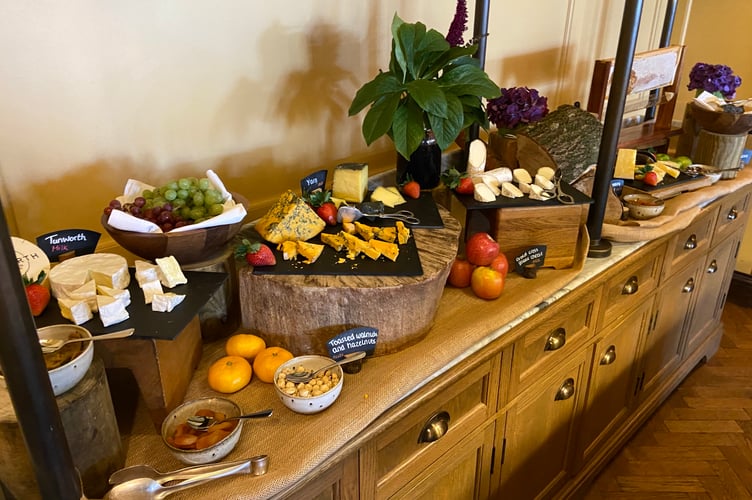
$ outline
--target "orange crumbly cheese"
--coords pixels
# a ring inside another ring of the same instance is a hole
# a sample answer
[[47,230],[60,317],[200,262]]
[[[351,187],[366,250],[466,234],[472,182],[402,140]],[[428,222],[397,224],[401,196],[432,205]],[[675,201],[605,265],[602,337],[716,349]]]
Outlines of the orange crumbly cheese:
[[298,241],[307,241],[322,232],[326,224],[306,202],[289,189],[254,226],[256,230],[266,241],[277,244],[287,240]]
[[377,249],[380,253],[382,255],[395,262],[399,254],[399,248],[397,244],[373,239],[368,242],[370,247]]

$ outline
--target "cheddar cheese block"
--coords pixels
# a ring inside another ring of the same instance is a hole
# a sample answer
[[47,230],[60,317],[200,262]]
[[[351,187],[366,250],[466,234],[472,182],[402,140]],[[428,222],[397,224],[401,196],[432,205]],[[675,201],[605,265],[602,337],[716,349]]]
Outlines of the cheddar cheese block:
[[396,206],[406,203],[404,198],[399,192],[396,187],[388,187],[378,186],[373,192],[370,197],[370,200],[375,202],[380,201],[386,206],[393,208]]
[[263,217],[259,219],[255,226],[256,231],[267,241],[277,244],[287,240],[298,241],[307,241],[322,232],[326,224],[306,202],[288,189]]
[[367,192],[368,172],[368,165],[363,163],[346,163],[336,166],[333,173],[332,196],[346,201],[359,203],[363,201]]
[[612,177],[622,179],[634,179],[635,171],[636,157],[637,151],[634,149],[626,149],[622,148],[618,150],[614,174]]

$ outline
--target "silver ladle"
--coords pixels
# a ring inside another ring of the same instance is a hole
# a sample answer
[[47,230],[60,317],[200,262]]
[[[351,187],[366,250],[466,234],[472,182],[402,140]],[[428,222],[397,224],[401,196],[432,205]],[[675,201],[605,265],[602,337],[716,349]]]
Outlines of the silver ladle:
[[202,416],[196,415],[188,417],[186,421],[188,425],[194,429],[202,431],[206,430],[216,424],[230,420],[261,418],[270,417],[273,413],[273,409],[268,409],[249,414],[236,416],[227,417],[221,420],[210,416]]
[[366,355],[366,351],[358,351],[350,354],[346,355],[341,359],[335,362],[333,362],[315,370],[311,369],[293,372],[286,375],[286,380],[296,384],[301,383],[305,383],[313,379],[318,373],[334,367],[364,358]]
[[136,478],[117,484],[105,495],[104,500],[160,500],[171,494],[223,477],[239,473],[249,473],[255,476],[266,474],[268,467],[268,455],[261,455],[247,460],[231,464],[226,467],[194,475],[174,485],[164,486],[157,480],[146,477]]
[[134,328],[124,330],[90,337],[80,338],[72,338],[67,340],[50,338],[39,338],[39,343],[43,353],[47,354],[52,353],[71,343],[93,341],[117,339],[129,337],[133,334],[135,330]]

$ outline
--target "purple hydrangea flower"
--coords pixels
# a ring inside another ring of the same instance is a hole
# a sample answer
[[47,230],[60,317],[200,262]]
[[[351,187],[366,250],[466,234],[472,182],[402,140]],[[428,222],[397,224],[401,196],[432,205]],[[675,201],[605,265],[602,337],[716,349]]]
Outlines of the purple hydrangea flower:
[[538,90],[525,87],[500,88],[501,96],[497,98],[489,100],[486,107],[489,121],[500,129],[513,129],[522,125],[538,121],[548,114],[547,97],[539,95]]
[[690,90],[706,91],[717,95],[719,94],[725,98],[732,99],[735,95],[737,89],[741,84],[741,78],[733,74],[733,70],[729,66],[723,65],[715,65],[704,63],[698,63],[693,66],[689,76],[690,81],[687,87]]
[[463,46],[464,44],[463,34],[467,27],[467,21],[468,17],[466,1],[464,0],[458,0],[454,17],[450,25],[448,33],[445,38],[451,46]]

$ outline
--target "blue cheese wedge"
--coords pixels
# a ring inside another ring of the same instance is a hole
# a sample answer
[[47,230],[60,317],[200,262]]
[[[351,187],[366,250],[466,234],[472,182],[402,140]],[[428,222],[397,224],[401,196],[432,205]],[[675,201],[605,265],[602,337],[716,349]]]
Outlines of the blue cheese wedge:
[[107,327],[124,321],[129,318],[129,314],[121,301],[113,297],[101,295],[97,295],[97,301],[99,313],[99,317],[104,327]]
[[174,256],[167,256],[169,257],[155,259],[158,269],[159,278],[163,286],[167,288],[173,288],[176,286],[187,283],[188,281],[181,268]]
[[62,316],[77,325],[80,325],[92,319],[93,315],[92,311],[86,300],[75,300],[62,297],[58,299],[58,304]]
[[163,294],[163,289],[159,279],[147,282],[142,285],[141,288],[144,294],[145,304],[150,304],[152,301],[154,296],[157,295]]
[[151,303],[152,311],[159,312],[170,312],[185,299],[185,295],[168,292],[169,293],[154,295]]
[[109,296],[121,301],[121,302],[125,308],[131,303],[131,298],[130,291],[126,289],[121,290],[99,285],[97,287],[97,293],[100,295]]
[[120,255],[105,253],[95,253],[75,257],[62,261],[50,270],[49,278],[52,295],[56,298],[67,297],[70,292],[84,285],[87,281],[94,280],[96,284],[121,289],[126,289],[130,281],[130,276],[126,259]]
[[258,220],[255,226],[256,231],[267,241],[276,244],[289,240],[296,241],[306,241],[316,236],[324,230],[326,224],[306,202],[288,189],[263,217]]

